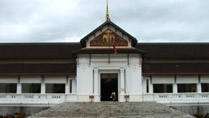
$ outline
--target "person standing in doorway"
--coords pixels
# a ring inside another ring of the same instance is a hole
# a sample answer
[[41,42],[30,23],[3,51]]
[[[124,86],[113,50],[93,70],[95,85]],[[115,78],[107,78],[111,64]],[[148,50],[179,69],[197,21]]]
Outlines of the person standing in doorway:
[[117,93],[113,92],[111,94],[112,101],[115,101],[116,99],[116,94]]

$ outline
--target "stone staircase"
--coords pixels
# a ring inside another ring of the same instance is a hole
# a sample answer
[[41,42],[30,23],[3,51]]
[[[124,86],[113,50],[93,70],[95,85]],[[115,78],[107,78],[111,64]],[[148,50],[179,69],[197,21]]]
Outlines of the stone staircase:
[[50,108],[44,111],[35,114],[27,118],[42,118],[46,117],[63,118],[99,118],[97,117],[104,118],[193,118],[193,117],[189,115],[176,110],[168,107],[162,104],[160,104],[152,102],[129,103],[111,102],[101,102],[97,103],[63,103]]

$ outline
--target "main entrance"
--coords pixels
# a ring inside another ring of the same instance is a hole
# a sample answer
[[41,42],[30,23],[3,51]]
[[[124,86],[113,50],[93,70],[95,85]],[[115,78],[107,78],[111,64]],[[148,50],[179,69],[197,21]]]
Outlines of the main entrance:
[[101,74],[101,101],[112,101],[112,99],[111,95],[114,91],[116,93],[116,97],[115,101],[118,101],[118,74],[116,74],[110,73],[112,74],[104,73],[106,74]]

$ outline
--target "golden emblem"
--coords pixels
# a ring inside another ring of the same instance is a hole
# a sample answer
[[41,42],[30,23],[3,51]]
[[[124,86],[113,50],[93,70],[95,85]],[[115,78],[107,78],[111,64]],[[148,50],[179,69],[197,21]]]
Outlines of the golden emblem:
[[111,46],[113,45],[113,41],[115,41],[115,46],[128,46],[128,41],[124,40],[123,38],[119,36],[114,32],[109,29],[105,31],[95,38],[90,42],[90,46]]
[[105,31],[105,34],[103,36],[103,42],[106,42],[108,44],[112,44],[112,39],[115,40],[115,36],[113,35],[111,30],[109,30]]

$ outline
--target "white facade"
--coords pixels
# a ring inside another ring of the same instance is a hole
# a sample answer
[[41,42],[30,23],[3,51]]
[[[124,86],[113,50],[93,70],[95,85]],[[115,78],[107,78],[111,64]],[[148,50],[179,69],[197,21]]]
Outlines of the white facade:
[[[140,63],[137,65],[128,65],[126,60],[118,66],[117,62],[112,60],[110,64],[105,64],[103,63],[95,65],[94,59],[92,59],[91,65],[85,65],[80,64],[78,68],[78,72],[85,72],[84,69],[89,69],[93,71],[91,77],[88,72],[86,75],[82,73],[81,76],[77,76],[77,78],[72,77],[68,77],[68,78],[64,76],[60,77],[49,77],[49,76],[45,78],[37,76],[35,77],[25,77],[27,76],[19,77],[11,77],[1,77],[0,80],[1,83],[17,83],[17,93],[0,93],[0,105],[23,105],[27,106],[36,105],[49,106],[60,103],[65,102],[91,102],[89,101],[97,102],[101,101],[100,97],[101,93],[100,89],[101,89],[100,77],[101,73],[118,73],[118,92],[119,102],[123,102],[127,101],[131,102],[152,101],[168,104],[209,104],[209,92],[202,92],[201,87],[202,84],[208,84],[208,80],[209,76],[200,76],[200,80],[198,76],[158,76],[146,77],[140,76],[141,70]],[[58,93],[46,93],[46,83],[64,83],[66,88],[65,93],[60,94]],[[22,83],[41,83],[41,93],[22,93]],[[153,93],[153,84],[171,84],[173,88],[172,93]],[[179,93],[177,85],[182,84],[195,84],[197,91],[191,92]],[[93,99],[89,96],[94,96]],[[56,81],[60,79],[62,81]],[[124,96],[130,96],[127,98]],[[120,56],[125,56],[124,54]],[[102,56],[105,57],[105,55]]]
[[[16,86],[16,91],[11,93],[0,93],[0,105],[30,105],[41,105],[48,106],[64,102],[100,102],[102,97],[101,92],[101,74],[117,74],[117,84],[116,82],[118,88],[117,93],[118,93],[117,97],[119,102],[131,102],[152,101],[169,104],[174,103],[193,103],[195,104],[204,103],[202,104],[209,103],[209,91],[205,91],[203,92],[202,88],[203,84],[209,84],[209,76],[203,75],[169,75],[164,76],[150,75],[143,76],[142,71],[143,55],[134,53],[131,54],[127,53],[120,53],[116,55],[112,54],[91,54],[76,54],[76,61],[77,71],[76,76],[17,76],[7,77],[9,76],[0,77],[0,85],[1,83],[0,89],[7,91],[6,85],[12,84],[12,85]],[[94,39],[99,36],[107,30],[114,31],[117,35],[121,37],[128,42],[127,47],[116,47],[119,49],[135,49],[132,45],[133,41],[132,41],[131,37],[120,31],[113,25],[105,25],[93,33],[87,38],[86,43],[86,47],[83,48],[83,50],[88,49],[113,49],[109,46],[103,47],[91,47],[90,43]],[[33,84],[41,87],[39,93],[22,93],[27,89],[31,89],[27,87],[29,86],[22,87],[26,84]],[[156,93],[156,87],[160,86],[164,86],[161,93]],[[60,88],[62,93],[56,93],[53,87]]]
[[[128,60],[126,54],[116,55],[111,54],[109,58],[108,54],[101,55],[97,54],[92,54],[94,55],[80,55],[78,61],[79,61],[79,65],[77,67],[77,91],[78,101],[92,101],[89,97],[89,95],[95,96],[93,101],[98,102],[100,101],[100,97],[101,93],[100,88],[101,88],[100,83],[101,79],[100,75],[103,73],[117,73],[118,75],[118,93],[119,93],[118,97],[120,102],[124,102],[125,100],[124,96],[129,94],[129,101],[135,102],[136,101],[142,101],[142,86],[138,86],[143,84],[142,83],[141,62],[141,56],[136,54],[130,55]],[[111,60],[109,62],[108,59],[109,59]]]

